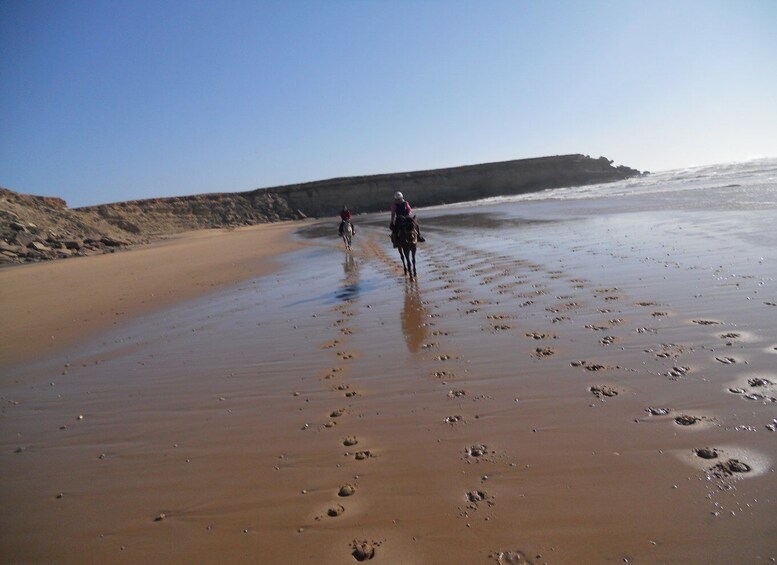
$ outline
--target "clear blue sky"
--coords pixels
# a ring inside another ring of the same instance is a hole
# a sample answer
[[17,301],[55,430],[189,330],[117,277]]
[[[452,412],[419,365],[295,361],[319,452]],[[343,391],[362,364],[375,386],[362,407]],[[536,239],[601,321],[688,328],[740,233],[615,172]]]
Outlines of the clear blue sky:
[[414,170],[567,153],[599,154],[640,169],[659,170],[777,155],[777,1],[625,1],[370,1],[183,1],[0,0],[0,185],[24,193],[61,196],[72,206],[160,196],[234,191],[343,176]]

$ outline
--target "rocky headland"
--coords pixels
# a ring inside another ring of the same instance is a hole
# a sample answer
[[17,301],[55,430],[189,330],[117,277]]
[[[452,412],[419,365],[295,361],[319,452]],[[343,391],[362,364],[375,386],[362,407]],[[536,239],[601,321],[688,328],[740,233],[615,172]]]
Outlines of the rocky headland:
[[131,201],[69,209],[64,199],[27,195],[0,188],[0,264],[19,263],[115,251],[130,244],[145,243],[159,237],[197,229],[232,227],[315,217],[335,216],[344,203],[355,213],[369,213],[387,209],[394,191],[403,191],[415,207],[420,207],[469,201],[496,196],[513,195],[557,188],[617,181],[641,174],[637,170],[623,166],[614,167],[606,157],[596,158],[577,154],[536,158],[422,171],[339,178],[235,193],[219,193]]

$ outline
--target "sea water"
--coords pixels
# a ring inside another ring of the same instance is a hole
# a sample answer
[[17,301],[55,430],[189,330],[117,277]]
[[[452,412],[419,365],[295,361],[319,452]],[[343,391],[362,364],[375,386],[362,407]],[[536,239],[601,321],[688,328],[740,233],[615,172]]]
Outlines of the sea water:
[[762,159],[743,163],[724,164],[662,172],[610,183],[555,189],[521,195],[498,197],[419,210],[419,219],[432,230],[441,229],[466,238],[468,243],[505,251],[511,248],[541,256],[543,250],[533,249],[534,241],[571,248],[606,248],[609,242],[618,241],[650,254],[663,247],[680,257],[706,247],[713,264],[716,256],[735,255],[740,259],[754,257],[773,271],[777,241],[777,159]]
[[448,205],[447,208],[476,206],[533,201],[570,201],[586,199],[606,199],[614,203],[616,198],[651,197],[652,201],[663,200],[673,208],[688,206],[721,207],[728,209],[750,209],[777,208],[777,159],[770,158],[743,162],[719,164],[657,172],[616,182],[552,189],[520,195],[495,197],[471,202]]

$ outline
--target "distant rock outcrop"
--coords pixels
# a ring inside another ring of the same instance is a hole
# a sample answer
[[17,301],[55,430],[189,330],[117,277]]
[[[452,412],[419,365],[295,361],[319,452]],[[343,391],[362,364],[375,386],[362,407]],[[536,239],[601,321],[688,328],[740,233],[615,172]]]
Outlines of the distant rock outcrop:
[[623,166],[613,167],[611,161],[604,157],[597,158],[576,154],[509,161],[424,171],[341,178],[273,188],[248,194],[264,193],[282,196],[290,208],[315,217],[336,215],[344,203],[357,213],[388,210],[394,191],[401,191],[414,207],[421,207],[477,200],[490,197],[522,194],[556,188],[611,182],[639,175],[639,171]]
[[57,198],[19,194],[0,187],[0,264],[28,262],[106,252],[133,243],[140,243],[148,240],[138,234],[132,234],[93,215],[68,208],[64,200]]
[[611,160],[580,155],[565,155],[423,171],[340,178],[236,193],[221,193],[141,200],[70,209],[62,199],[19,194],[6,189],[0,189],[0,264],[25,262],[113,251],[129,244],[142,243],[156,237],[196,229],[249,225],[310,217],[335,216],[344,203],[355,213],[377,212],[388,209],[394,191],[402,191],[415,207],[420,207],[475,200],[495,196],[520,194],[554,188],[610,182],[638,175],[639,171],[623,166],[613,167]]

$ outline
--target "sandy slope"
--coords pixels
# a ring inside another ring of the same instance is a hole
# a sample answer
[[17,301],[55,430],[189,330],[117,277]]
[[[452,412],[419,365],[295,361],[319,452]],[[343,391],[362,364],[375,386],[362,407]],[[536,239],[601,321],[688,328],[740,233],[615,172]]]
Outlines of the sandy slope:
[[3,320],[0,326],[0,365],[30,359],[112,326],[124,319],[203,294],[215,288],[270,271],[274,266],[271,257],[301,246],[289,239],[289,233],[297,224],[283,223],[228,230],[206,230],[189,233],[150,245],[110,254],[0,269],[0,310]]

